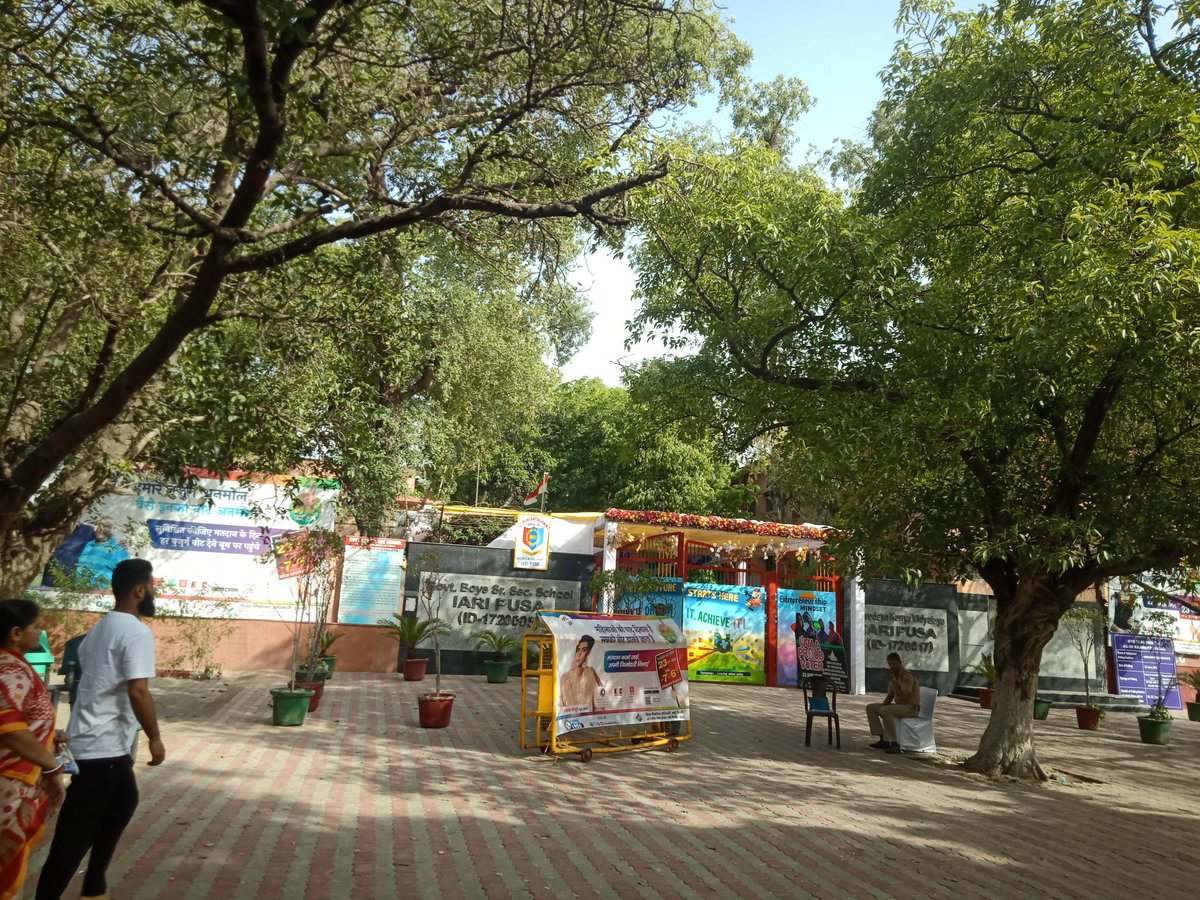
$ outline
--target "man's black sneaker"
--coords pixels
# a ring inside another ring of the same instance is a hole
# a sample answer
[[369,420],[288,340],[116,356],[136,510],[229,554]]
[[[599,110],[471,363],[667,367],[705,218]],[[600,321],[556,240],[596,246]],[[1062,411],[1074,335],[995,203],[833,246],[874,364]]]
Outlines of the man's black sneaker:
[[886,752],[890,754],[898,754],[902,752],[900,746],[897,742],[893,742],[886,747]]
[[886,750],[890,746],[888,742],[884,740],[880,740],[867,746],[871,749],[879,749]]

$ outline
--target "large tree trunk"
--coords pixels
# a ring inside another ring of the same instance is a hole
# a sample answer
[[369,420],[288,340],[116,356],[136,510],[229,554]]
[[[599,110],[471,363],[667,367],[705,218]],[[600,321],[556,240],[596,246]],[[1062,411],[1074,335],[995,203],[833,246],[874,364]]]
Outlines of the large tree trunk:
[[997,682],[991,717],[976,753],[965,764],[966,769],[992,777],[1008,776],[1026,780],[1046,780],[1047,776],[1037,761],[1033,737],[1033,703],[1036,693],[1042,652],[1056,630],[1059,619],[1072,602],[1069,591],[1064,602],[1064,591],[1047,580],[1036,578],[1019,582],[1010,598],[997,592],[998,609],[994,638],[994,661],[997,672]]

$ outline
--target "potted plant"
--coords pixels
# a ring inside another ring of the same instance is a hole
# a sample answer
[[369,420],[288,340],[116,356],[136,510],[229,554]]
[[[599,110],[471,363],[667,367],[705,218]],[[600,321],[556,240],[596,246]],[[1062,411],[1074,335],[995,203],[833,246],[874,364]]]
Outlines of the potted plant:
[[414,656],[413,652],[423,643],[433,637],[433,632],[444,625],[434,621],[400,613],[393,613],[390,617],[378,619],[377,624],[388,629],[388,636],[397,641],[401,652],[401,665],[405,681],[420,681],[425,678],[428,662],[427,658]]
[[484,650],[492,652],[492,658],[484,660],[488,683],[503,683],[507,682],[512,662],[511,653],[515,651],[519,645],[516,639],[508,635],[492,630],[485,630],[478,638],[475,644],[476,650]]
[[324,630],[320,637],[321,643],[321,653],[319,660],[328,673],[326,680],[332,680],[337,660],[337,656],[330,652],[334,644],[343,634],[327,630]]
[[1165,695],[1174,683],[1173,681],[1155,701],[1147,715],[1138,717],[1139,734],[1142,743],[1164,745],[1169,743],[1172,716],[1165,706]]
[[422,728],[444,728],[449,726],[455,694],[441,691],[440,680],[441,638],[450,632],[449,625],[441,619],[442,604],[448,584],[438,571],[433,554],[425,554],[425,569],[421,574],[418,601],[424,612],[426,621],[430,623],[429,635],[432,640],[434,653],[434,673],[435,681],[434,692],[418,694],[419,723]]
[[1035,697],[1034,704],[1034,719],[1041,720],[1047,720],[1051,707],[1052,701],[1039,697]]
[[972,673],[981,677],[985,680],[985,686],[979,689],[979,706],[984,709],[992,709],[994,694],[994,686],[996,679],[996,670],[992,654],[984,654],[980,662],[969,669]]
[[[271,689],[273,724],[284,726],[303,725],[307,712],[314,711],[319,698],[315,684],[323,684],[324,677],[307,682],[305,663],[311,668],[319,668],[314,651],[320,644],[320,639],[332,594],[334,573],[333,558],[341,552],[342,542],[339,536],[325,530],[305,530],[277,536],[265,558],[281,569],[299,570],[292,627],[291,675],[287,687]],[[304,627],[310,620],[317,623],[319,628],[310,630],[305,653]]]
[[1196,721],[1200,722],[1200,669],[1184,672],[1178,676],[1179,683],[1188,686],[1198,693],[1195,701],[1186,701],[1187,716],[1190,721]]
[[1086,730],[1097,730],[1099,724],[1105,717],[1104,710],[1091,702],[1090,689],[1090,665],[1096,658],[1097,635],[1105,620],[1105,615],[1098,606],[1087,604],[1077,604],[1069,609],[1063,617],[1071,641],[1079,653],[1083,664],[1085,696],[1085,705],[1075,707],[1077,716],[1078,728]]

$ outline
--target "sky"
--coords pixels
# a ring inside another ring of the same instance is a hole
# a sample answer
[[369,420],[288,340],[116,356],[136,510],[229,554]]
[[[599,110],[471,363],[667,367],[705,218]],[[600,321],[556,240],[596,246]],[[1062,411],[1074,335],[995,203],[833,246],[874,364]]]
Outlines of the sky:
[[[900,2],[893,0],[718,0],[735,33],[755,52],[749,71],[754,81],[767,82],[779,75],[802,78],[816,102],[797,127],[797,147],[814,146],[818,152],[830,148],[838,138],[864,140],[870,114],[883,93],[878,73],[887,65],[896,37],[894,26]],[[572,276],[573,282],[587,293],[595,315],[591,339],[562,370],[564,381],[596,376],[612,386],[620,383],[621,366],[661,352],[657,346],[642,345],[626,351],[627,322],[637,314],[633,298],[634,274],[624,262],[602,252],[583,257]],[[709,99],[692,112],[693,119],[706,120],[714,114],[715,101]],[[723,112],[717,124],[727,127]]]

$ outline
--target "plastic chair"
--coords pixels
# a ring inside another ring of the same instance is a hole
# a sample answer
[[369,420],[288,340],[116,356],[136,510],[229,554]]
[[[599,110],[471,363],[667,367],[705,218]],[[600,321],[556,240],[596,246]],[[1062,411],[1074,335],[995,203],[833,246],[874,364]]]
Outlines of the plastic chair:
[[50,677],[51,669],[56,660],[49,646],[47,633],[43,630],[40,635],[40,649],[24,653],[26,660],[34,670],[38,671],[44,682],[48,682]]
[[[836,746],[840,750],[840,721],[836,704],[837,691],[829,685],[828,679],[822,675],[814,675],[803,678],[800,683],[803,692],[806,718],[806,732],[805,747],[811,746],[811,736],[814,718],[821,717],[826,719],[828,731],[828,743],[832,745],[834,741],[834,733],[836,728]],[[812,696],[808,693],[812,690]]]
[[935,689],[930,687],[920,687],[921,707],[919,715],[914,717],[895,718],[897,739],[902,751],[933,753],[937,751],[933,730],[934,709],[939,692]]

